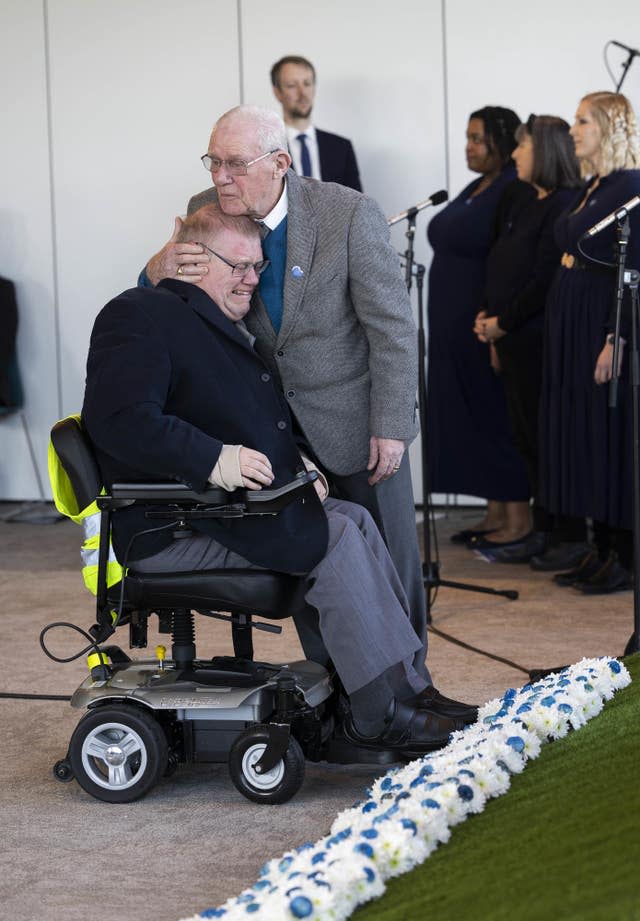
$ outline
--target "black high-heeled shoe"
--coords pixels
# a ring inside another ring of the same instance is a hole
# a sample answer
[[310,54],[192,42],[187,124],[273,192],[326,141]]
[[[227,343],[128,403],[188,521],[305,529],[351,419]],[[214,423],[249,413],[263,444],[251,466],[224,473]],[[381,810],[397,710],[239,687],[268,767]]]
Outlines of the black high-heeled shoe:
[[450,536],[450,541],[457,544],[465,544],[472,540],[494,532],[497,529],[483,529],[479,530],[469,529],[463,529]]
[[506,548],[518,548],[522,546],[533,536],[534,532],[530,531],[519,539],[502,542],[491,541],[483,537],[472,540],[467,544],[470,549],[485,551],[497,551]]
[[600,571],[604,562],[599,556],[597,551],[593,548],[586,551],[583,556],[573,568],[566,571],[557,573],[553,576],[553,580],[559,585],[565,587],[574,585],[578,583],[586,581]]
[[597,573],[586,580],[575,583],[573,587],[587,595],[600,595],[609,594],[621,591],[627,591],[633,589],[633,576],[619,561],[617,554],[613,550]]

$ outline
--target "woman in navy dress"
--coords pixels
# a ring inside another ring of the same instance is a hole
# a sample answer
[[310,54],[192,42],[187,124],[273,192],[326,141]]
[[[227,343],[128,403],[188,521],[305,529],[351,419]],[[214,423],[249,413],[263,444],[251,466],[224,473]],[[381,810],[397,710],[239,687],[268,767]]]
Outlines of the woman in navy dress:
[[[552,529],[558,542],[580,542],[581,550],[586,545],[585,519],[554,521],[539,502],[538,411],[542,381],[544,314],[546,297],[560,260],[561,251],[554,239],[554,226],[557,218],[575,199],[582,182],[568,123],[556,116],[532,116],[516,132],[517,146],[512,155],[520,182],[503,193],[496,217],[496,236],[487,260],[486,307],[476,317],[475,333],[481,341],[494,342],[500,362],[512,429],[518,449],[525,463],[533,498],[533,534],[520,545],[497,548],[491,557],[502,562],[528,562],[533,556],[546,552]],[[491,543],[491,535],[484,540]]]
[[[541,411],[543,443],[543,502],[552,512],[593,518],[596,543],[602,565],[598,573],[576,585],[589,594],[630,588],[632,505],[632,419],[626,350],[623,346],[617,410],[609,410],[607,383],[611,376],[613,345],[615,277],[614,262],[616,222],[581,244],[584,252],[598,263],[584,259],[577,244],[588,229],[640,192],[640,143],[633,109],[624,95],[601,91],[586,96],[581,100],[571,132],[583,174],[591,177],[577,203],[560,217],[556,225],[556,239],[564,254],[549,295],[545,339],[545,363]],[[640,268],[640,208],[630,213],[631,234],[627,251],[627,268]],[[623,324],[623,337],[629,339],[628,311]]]
[[516,180],[511,158],[519,119],[509,108],[487,107],[471,114],[467,132],[466,156],[469,168],[481,175],[429,223],[428,239],[434,251],[429,277],[428,322],[427,440],[431,487],[435,492],[468,494],[489,499],[485,518],[474,527],[452,537],[459,542],[494,530],[493,539],[508,542],[525,536],[530,529],[528,502],[529,490],[524,466],[511,437],[502,383],[490,365],[489,347],[479,342],[473,333],[474,321],[483,299],[487,255],[491,244],[494,215],[504,189]]

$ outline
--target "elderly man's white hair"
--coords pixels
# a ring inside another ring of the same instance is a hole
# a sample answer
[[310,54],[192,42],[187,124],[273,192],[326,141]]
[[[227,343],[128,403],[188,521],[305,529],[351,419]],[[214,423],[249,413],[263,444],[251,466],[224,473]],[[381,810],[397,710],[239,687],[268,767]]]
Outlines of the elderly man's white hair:
[[241,105],[231,109],[222,115],[213,126],[212,136],[219,127],[230,122],[239,123],[246,126],[262,152],[269,150],[280,149],[287,150],[287,138],[284,123],[281,117],[272,110],[252,105]]

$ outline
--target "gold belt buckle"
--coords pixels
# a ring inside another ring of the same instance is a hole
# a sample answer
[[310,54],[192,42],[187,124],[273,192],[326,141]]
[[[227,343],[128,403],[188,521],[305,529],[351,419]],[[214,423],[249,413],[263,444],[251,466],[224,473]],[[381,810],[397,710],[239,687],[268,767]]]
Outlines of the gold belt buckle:
[[564,252],[561,258],[561,265],[568,269],[573,269],[575,262],[575,257],[571,254]]

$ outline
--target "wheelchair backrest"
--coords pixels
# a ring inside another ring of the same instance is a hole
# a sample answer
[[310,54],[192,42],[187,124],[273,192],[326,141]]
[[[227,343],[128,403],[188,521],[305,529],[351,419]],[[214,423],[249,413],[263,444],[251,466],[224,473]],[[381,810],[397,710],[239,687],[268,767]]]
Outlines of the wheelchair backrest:
[[76,515],[92,503],[102,490],[102,482],[98,466],[90,442],[81,427],[78,417],[71,416],[56,422],[51,431],[51,441],[60,463],[68,478],[78,506]]

